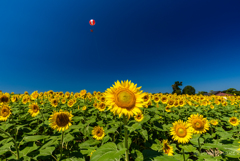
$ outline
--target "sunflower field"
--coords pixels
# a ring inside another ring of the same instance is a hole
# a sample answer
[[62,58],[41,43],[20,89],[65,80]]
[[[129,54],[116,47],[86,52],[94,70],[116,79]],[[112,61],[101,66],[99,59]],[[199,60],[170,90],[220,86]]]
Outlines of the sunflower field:
[[239,118],[240,106],[240,96],[221,96],[183,95],[169,94],[165,95],[161,93],[153,94],[141,91],[139,87],[130,81],[117,81],[113,86],[109,88],[103,93],[94,91],[92,94],[85,90],[75,93],[71,92],[53,92],[52,90],[45,92],[34,91],[31,95],[27,91],[23,94],[5,93],[0,92],[0,160],[7,161],[13,160],[40,161],[90,161],[165,161],[191,161],[195,160],[204,161],[215,161],[226,160],[231,161],[240,160],[240,122]]

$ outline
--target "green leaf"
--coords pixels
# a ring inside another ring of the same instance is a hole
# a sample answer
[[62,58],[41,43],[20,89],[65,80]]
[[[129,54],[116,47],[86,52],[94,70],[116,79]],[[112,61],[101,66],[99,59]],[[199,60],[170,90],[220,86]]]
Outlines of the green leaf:
[[1,128],[4,132],[5,131],[10,127],[14,125],[15,124],[11,124],[7,123],[8,124],[4,124],[0,126],[0,130]]
[[83,143],[79,144],[79,147],[82,148],[88,148],[89,146],[96,145],[102,142],[100,141],[96,141],[98,140],[89,139],[91,140],[88,140]]
[[179,160],[171,156],[165,156],[167,155],[163,156],[158,156],[153,158],[153,161],[166,161],[164,160],[169,161],[177,161]]
[[131,126],[124,126],[127,127],[130,133],[139,129],[142,129],[142,127],[140,123],[136,123],[134,124],[130,127]]
[[12,142],[8,142],[10,143],[4,144],[4,145],[0,147],[0,155],[2,155],[10,150],[9,148],[15,144]]
[[49,156],[50,155],[51,156],[56,147],[46,147],[45,149],[41,149],[39,150],[40,154],[37,156]]
[[193,144],[198,146],[198,138],[200,142],[201,145],[204,141],[204,139],[202,138],[199,139],[200,136],[200,134],[196,134],[192,136],[192,139],[190,139],[190,142]]
[[151,117],[148,115],[144,115],[144,117],[142,121],[140,123],[142,124],[150,120]]
[[38,147],[34,142],[33,145],[34,146],[28,146],[21,151],[19,152],[21,153],[19,153],[21,157],[23,157],[27,155],[29,153],[39,148]]
[[72,158],[68,158],[61,161],[86,161],[84,160],[86,159],[82,158],[70,157]]
[[182,145],[184,146],[180,145],[178,146],[181,147],[183,149],[184,149],[185,152],[197,152],[197,149],[191,145]]
[[64,141],[62,142],[68,142],[74,140],[75,136],[74,138],[69,132],[65,137],[64,135]]
[[25,142],[32,142],[44,139],[49,138],[49,136],[41,135],[36,135],[34,136],[25,136],[24,139]]
[[143,130],[140,132],[144,139],[148,140],[148,134],[147,130]]
[[106,132],[106,135],[110,133],[115,133],[117,130],[117,128],[115,127],[110,128],[112,129],[106,130],[105,134]]
[[116,144],[114,143],[107,143],[103,145],[93,153],[92,158],[91,156],[91,161],[112,161],[119,160],[124,153],[125,153],[126,149],[127,148],[124,148],[120,150],[118,150]]
[[151,160],[155,157],[163,155],[162,152],[160,152],[154,151],[150,149],[146,149],[145,151],[144,149],[142,153],[144,157],[144,161],[147,160],[145,161]]
[[106,143],[110,138],[108,135],[106,137],[105,135],[102,141],[102,144]]
[[144,157],[143,159],[143,155],[139,150],[135,150],[137,157],[136,159],[135,157],[135,161],[143,161]]

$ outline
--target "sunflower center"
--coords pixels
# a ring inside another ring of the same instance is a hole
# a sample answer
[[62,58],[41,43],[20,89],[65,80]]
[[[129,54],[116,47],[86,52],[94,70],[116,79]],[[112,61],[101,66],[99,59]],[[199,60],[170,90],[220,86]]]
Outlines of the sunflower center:
[[100,128],[96,133],[96,135],[100,137],[101,135],[102,137],[102,130]]
[[2,116],[5,117],[9,114],[9,110],[5,108],[2,110]]
[[130,91],[126,89],[124,89],[122,90],[117,93],[116,94],[117,97],[116,98],[115,102],[117,105],[117,106],[128,109],[131,109],[135,107],[136,99],[134,93],[133,93]]
[[235,124],[237,121],[236,119],[233,119],[232,118],[231,123]]
[[33,105],[33,111],[34,113],[38,112],[38,106],[37,105]]
[[187,132],[185,128],[179,127],[177,130],[177,135],[180,137],[185,137],[187,134]]
[[1,97],[1,102],[8,102],[8,97],[4,96]]
[[164,149],[167,154],[168,154],[170,150],[170,146],[169,148],[168,144],[165,143],[164,145]]
[[64,113],[61,113],[57,115],[56,120],[56,124],[60,127],[65,127],[70,121],[68,116]]
[[197,119],[197,120],[194,121],[193,126],[195,129],[203,129],[204,125],[203,127],[203,122],[202,121]]

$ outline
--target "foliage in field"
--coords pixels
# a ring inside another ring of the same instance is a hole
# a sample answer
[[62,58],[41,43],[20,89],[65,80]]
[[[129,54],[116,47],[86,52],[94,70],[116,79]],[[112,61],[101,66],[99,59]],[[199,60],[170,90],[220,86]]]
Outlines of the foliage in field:
[[168,94],[165,95],[161,93],[154,94],[143,92],[131,82],[126,81],[124,82],[117,82],[103,93],[94,91],[93,95],[85,90],[75,93],[71,92],[53,92],[52,90],[45,92],[40,92],[36,91],[31,94],[27,92],[23,94],[5,93],[0,93],[0,160],[34,160],[38,161],[49,160],[57,160],[68,161],[72,160],[85,161],[116,161],[129,160],[140,161],[144,160],[149,161],[167,160],[171,161],[178,160],[239,160],[240,156],[240,150],[239,145],[240,137],[239,126],[240,96],[202,96],[183,94],[184,95]]

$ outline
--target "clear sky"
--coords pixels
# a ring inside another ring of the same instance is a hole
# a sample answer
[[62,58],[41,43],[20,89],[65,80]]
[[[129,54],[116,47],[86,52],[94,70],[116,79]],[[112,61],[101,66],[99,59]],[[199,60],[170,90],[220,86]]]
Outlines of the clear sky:
[[[7,92],[23,93],[25,91],[31,93],[36,90],[42,92],[50,90],[76,92],[85,89],[89,92],[98,91],[103,92],[118,80],[130,80],[138,86],[142,86],[142,91],[155,93],[160,92],[172,92],[172,85],[176,81],[183,81],[182,89],[189,84],[198,91],[223,90],[230,88],[240,89],[240,0],[234,0],[229,1],[223,0],[123,0],[60,0],[56,1],[42,0],[21,0],[17,1],[1,0],[0,5],[0,90]],[[97,22],[94,27],[89,26],[89,19],[93,19]],[[95,32],[90,32],[91,28]]]

